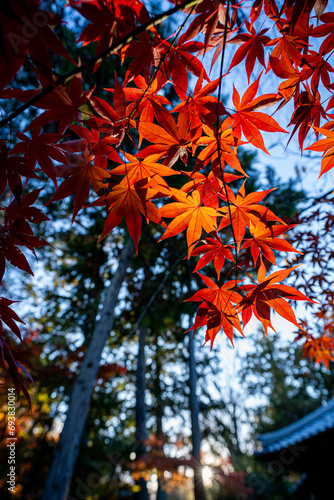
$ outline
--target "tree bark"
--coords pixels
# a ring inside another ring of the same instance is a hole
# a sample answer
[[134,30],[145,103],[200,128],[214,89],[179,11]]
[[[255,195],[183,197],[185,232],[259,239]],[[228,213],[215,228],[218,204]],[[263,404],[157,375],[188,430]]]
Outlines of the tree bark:
[[197,464],[194,468],[194,494],[195,500],[206,500],[202,474],[202,468],[200,460],[201,436],[199,421],[199,406],[196,389],[197,389],[197,374],[196,370],[195,347],[192,335],[192,331],[190,331],[188,335],[189,343],[188,345],[189,349],[189,389],[190,387],[189,403],[191,415],[192,441],[192,454]]
[[[156,453],[163,456],[163,444],[160,443],[163,439],[162,421],[164,412],[162,396],[161,379],[162,368],[161,352],[158,341],[158,336],[155,339],[155,344],[156,350],[155,354],[156,370],[155,390],[156,406],[155,410],[156,422],[156,437],[158,441],[156,448]],[[156,500],[166,500],[166,493],[164,490],[164,479],[158,475],[158,487],[156,496]]]
[[141,326],[139,329],[139,335],[138,350],[136,374],[136,433],[137,455],[143,454],[145,451],[144,446],[144,442],[147,438],[146,419],[145,392],[145,354],[146,332],[146,328]]
[[65,500],[68,494],[71,480],[78,453],[92,394],[95,384],[102,352],[114,323],[114,310],[118,300],[118,296],[134,249],[133,241],[129,240],[122,250],[117,270],[106,293],[105,300],[100,315],[100,319],[96,323],[92,337],[73,389],[65,423],[60,438],[48,476],[41,500]]
[[239,429],[237,415],[237,403],[234,395],[231,390],[230,398],[232,409],[231,413],[231,417],[233,424],[233,431],[234,437],[232,445],[232,456],[234,462],[241,455],[240,444],[239,433]]
[[[146,452],[144,443],[147,438],[146,417],[145,392],[145,355],[146,333],[146,328],[142,326],[139,329],[138,355],[137,358],[136,381],[136,452],[137,458],[143,456]],[[140,490],[135,496],[136,500],[148,500],[148,494],[146,481],[144,478],[140,478],[138,482]]]

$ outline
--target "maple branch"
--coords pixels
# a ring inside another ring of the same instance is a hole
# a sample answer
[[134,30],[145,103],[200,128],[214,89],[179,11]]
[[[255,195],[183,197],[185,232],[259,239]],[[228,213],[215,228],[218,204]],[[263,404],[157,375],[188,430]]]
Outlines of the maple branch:
[[298,216],[299,215],[308,210],[311,208],[314,208],[316,204],[321,203],[323,200],[328,203],[330,200],[326,201],[326,198],[333,193],[333,191],[332,189],[320,196],[307,198],[312,200],[314,201],[309,205],[298,212]]
[[40,99],[48,94],[58,87],[62,85],[70,78],[94,65],[98,61],[105,58],[112,53],[120,50],[142,33],[157,25],[158,25],[170,16],[182,9],[189,7],[195,6],[203,0],[185,0],[185,1],[177,5],[165,12],[157,15],[153,18],[135,29],[130,34],[126,35],[106,49],[88,60],[84,63],[74,68],[60,77],[26,102],[13,112],[6,118],[0,121],[0,128],[9,123],[27,109],[34,104]]
[[181,260],[188,256],[185,254],[178,258],[173,264],[169,271],[165,273],[163,278],[156,289],[151,296],[132,329],[135,332],[140,325],[142,320],[149,310],[152,304],[158,295],[169,278],[171,274]]
[[235,247],[236,281],[237,282],[238,254],[237,243],[233,226],[232,217],[231,207],[226,186],[222,165],[220,152],[219,131],[220,124],[219,111],[219,105],[221,98],[221,87],[223,70],[225,51],[227,39],[227,26],[230,3],[230,0],[227,1],[225,24],[224,28],[223,47],[221,60],[220,71],[220,78],[216,108],[217,123],[216,132],[216,137],[218,158],[220,171],[222,180],[227,202],[229,217],[230,218],[232,235]]
[[[168,46],[167,50],[161,59],[158,65],[155,69],[145,90],[134,108],[131,112],[128,118],[130,120],[131,118],[138,108],[143,99],[147,93],[163,64],[164,64],[168,54],[175,44],[176,40],[177,40],[180,33],[194,10],[196,6],[196,5],[197,4],[193,5],[191,10],[184,21],[179,28],[176,33],[173,42]],[[158,88],[157,91],[159,90]]]

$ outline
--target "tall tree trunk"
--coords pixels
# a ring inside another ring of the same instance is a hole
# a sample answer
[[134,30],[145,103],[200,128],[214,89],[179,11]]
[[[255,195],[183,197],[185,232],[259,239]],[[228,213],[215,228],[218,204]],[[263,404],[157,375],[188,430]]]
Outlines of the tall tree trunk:
[[[162,363],[161,358],[161,353],[159,347],[158,341],[158,337],[156,337],[155,342],[156,351],[155,355],[156,367],[156,377],[155,386],[156,406],[155,412],[156,420],[156,435],[158,442],[156,449],[157,453],[163,455],[163,445],[160,444],[160,442],[163,438],[162,424],[163,412],[163,408],[161,382]],[[157,491],[156,500],[166,500],[166,493],[164,490],[164,480],[160,477],[158,477],[158,487]]]
[[196,389],[197,389],[197,375],[196,370],[195,347],[192,335],[192,331],[190,331],[188,335],[189,359],[189,384],[190,392],[189,401],[191,416],[192,438],[192,453],[197,465],[194,469],[194,492],[195,500],[206,500],[203,482],[202,469],[200,460],[201,434],[199,424],[199,406]]
[[155,349],[156,347],[155,358],[156,369],[155,392],[156,406],[155,410],[156,422],[156,432],[157,438],[159,441],[162,437],[162,420],[163,416],[162,395],[162,391],[160,381],[162,369],[161,354],[158,343],[158,337],[156,337],[155,342]]
[[[144,443],[147,438],[146,417],[145,392],[145,356],[146,334],[147,330],[142,325],[139,330],[138,354],[137,358],[136,381],[136,452],[137,458],[145,454],[145,445]],[[148,494],[146,481],[143,477],[138,482],[140,490],[135,496],[136,500],[148,500]]]
[[102,352],[114,323],[114,310],[118,299],[118,295],[125,277],[127,268],[134,249],[133,243],[130,239],[124,247],[121,253],[118,267],[109,287],[106,293],[106,297],[100,315],[100,320],[96,322],[93,334],[73,389],[66,419],[55,454],[48,476],[44,491],[41,500],[66,500],[72,476],[77,457],[95,383]]
[[240,444],[239,433],[239,429],[237,415],[237,403],[234,395],[232,390],[231,388],[230,395],[230,406],[232,407],[231,412],[231,418],[233,425],[233,432],[234,436],[232,440],[232,445],[231,452],[233,461],[235,461],[241,455]]

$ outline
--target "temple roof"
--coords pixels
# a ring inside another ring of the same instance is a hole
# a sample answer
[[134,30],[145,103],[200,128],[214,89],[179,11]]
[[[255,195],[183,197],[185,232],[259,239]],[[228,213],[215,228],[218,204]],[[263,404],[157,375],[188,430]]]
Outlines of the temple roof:
[[285,427],[275,431],[258,435],[257,438],[262,444],[263,449],[257,452],[258,455],[272,453],[296,444],[324,432],[329,429],[334,429],[334,397],[325,404],[327,405],[322,406],[299,420]]

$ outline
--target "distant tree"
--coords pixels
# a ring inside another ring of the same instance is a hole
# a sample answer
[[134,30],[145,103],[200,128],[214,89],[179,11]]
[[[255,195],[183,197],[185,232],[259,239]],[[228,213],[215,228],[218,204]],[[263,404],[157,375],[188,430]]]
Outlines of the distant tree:
[[[239,376],[243,383],[245,405],[248,411],[248,423],[251,429],[249,440],[249,455],[242,455],[237,462],[237,468],[243,470],[247,467],[249,472],[245,482],[253,489],[253,493],[247,497],[251,500],[264,500],[270,497],[279,500],[294,498],[289,488],[298,479],[298,475],[289,475],[289,470],[282,470],[278,475],[273,473],[267,466],[254,457],[252,450],[256,436],[262,433],[270,432],[286,426],[301,418],[314,410],[334,396],[333,364],[329,362],[329,370],[321,363],[316,366],[308,359],[302,359],[302,352],[296,344],[283,343],[279,336],[265,338],[261,332],[256,332],[253,337],[256,344],[256,353],[254,350],[245,356]],[[257,357],[260,352],[262,361],[258,364]]]

